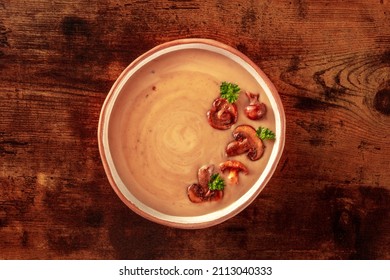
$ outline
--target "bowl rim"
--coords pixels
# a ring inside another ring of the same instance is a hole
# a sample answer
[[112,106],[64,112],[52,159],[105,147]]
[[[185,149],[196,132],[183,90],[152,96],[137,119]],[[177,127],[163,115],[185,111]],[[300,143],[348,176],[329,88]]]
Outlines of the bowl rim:
[[[212,39],[198,38],[188,38],[184,39],[179,39],[163,43],[152,48],[138,57],[127,66],[118,77],[112,86],[102,105],[98,125],[98,146],[101,159],[106,175],[111,186],[123,203],[133,211],[139,215],[153,222],[171,227],[187,229],[198,229],[213,226],[221,223],[233,217],[243,210],[252,203],[268,183],[277,167],[283,152],[285,143],[285,114],[283,105],[280,97],[275,87],[264,72],[248,57],[236,49],[226,44]],[[211,50],[222,54],[237,62],[249,72],[260,83],[272,105],[275,117],[276,134],[276,138],[270,158],[263,172],[253,186],[241,197],[238,200],[224,208],[211,213],[198,216],[175,216],[162,213],[145,205],[131,194],[127,189],[128,193],[121,191],[121,180],[115,169],[109,149],[108,138],[108,129],[111,111],[120,92],[122,87],[131,76],[145,64],[157,57],[166,53],[191,48]]]

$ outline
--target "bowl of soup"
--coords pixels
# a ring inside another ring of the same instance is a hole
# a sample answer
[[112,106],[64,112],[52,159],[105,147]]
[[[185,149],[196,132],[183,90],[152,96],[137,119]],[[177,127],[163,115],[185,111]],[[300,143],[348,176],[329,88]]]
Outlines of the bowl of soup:
[[[283,151],[285,135],[285,117],[282,103],[277,90],[261,69],[246,56],[234,48],[218,41],[207,39],[182,39],[161,44],[146,52],[131,63],[121,74],[111,88],[102,107],[98,129],[98,140],[101,159],[110,184],[117,195],[132,211],[151,221],[171,227],[190,229],[209,227],[223,222],[233,217],[252,203],[264,188],[274,173]],[[274,137],[257,140],[255,136],[260,136],[260,130],[266,128],[265,133]],[[256,111],[259,107],[261,112],[256,118]],[[231,101],[229,96],[236,96]]]

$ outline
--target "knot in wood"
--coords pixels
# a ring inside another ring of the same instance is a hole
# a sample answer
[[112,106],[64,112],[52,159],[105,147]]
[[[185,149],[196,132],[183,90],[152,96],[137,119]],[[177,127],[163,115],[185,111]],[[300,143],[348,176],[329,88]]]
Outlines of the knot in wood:
[[386,89],[379,90],[376,94],[374,98],[374,102],[373,104],[375,109],[379,112],[385,115],[390,115],[390,88],[386,88]]

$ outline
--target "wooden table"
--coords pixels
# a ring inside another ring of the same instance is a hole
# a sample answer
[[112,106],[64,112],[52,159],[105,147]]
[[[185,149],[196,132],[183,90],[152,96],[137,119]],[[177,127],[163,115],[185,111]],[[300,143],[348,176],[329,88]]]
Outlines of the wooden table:
[[[292,0],[258,1],[177,0],[139,1],[100,0],[94,1],[59,0],[0,0],[0,258],[5,259],[390,259],[390,0],[325,1]],[[236,217],[212,228],[200,230],[183,230],[165,227],[148,221],[127,209],[110,187],[101,163],[97,142],[97,126],[101,107],[110,88],[121,71],[138,56],[158,44],[175,39],[190,37],[211,38],[235,47],[253,60],[270,78],[280,93],[287,115],[287,134],[285,150],[279,166],[269,184],[254,202]]]

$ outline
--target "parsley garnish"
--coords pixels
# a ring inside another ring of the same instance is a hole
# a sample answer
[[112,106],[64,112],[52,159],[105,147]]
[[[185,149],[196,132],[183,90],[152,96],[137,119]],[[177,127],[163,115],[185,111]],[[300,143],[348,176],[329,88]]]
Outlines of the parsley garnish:
[[275,138],[276,137],[274,132],[267,128],[263,127],[259,127],[256,131],[257,136],[261,139],[264,140],[274,140]]
[[225,183],[223,179],[218,173],[212,175],[208,184],[209,189],[212,190],[223,190],[225,186]]
[[226,82],[222,82],[220,86],[220,94],[222,98],[226,99],[229,103],[233,103],[237,101],[239,94],[240,90],[241,90],[238,85],[231,83]]

